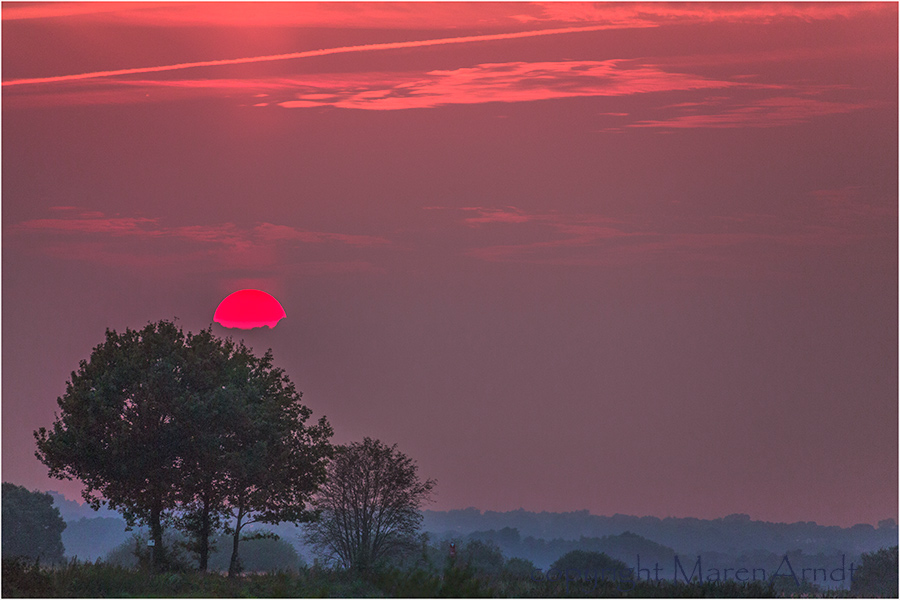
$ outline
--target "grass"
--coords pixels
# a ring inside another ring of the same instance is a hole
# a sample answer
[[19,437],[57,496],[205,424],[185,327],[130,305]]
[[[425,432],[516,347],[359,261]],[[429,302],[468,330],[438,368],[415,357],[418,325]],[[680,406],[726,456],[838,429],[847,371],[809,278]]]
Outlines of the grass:
[[[631,582],[622,586],[613,581],[588,582],[574,581],[533,581],[526,577],[505,573],[487,576],[465,566],[448,566],[441,571],[418,569],[387,569],[364,577],[344,571],[304,568],[296,572],[276,572],[247,575],[230,580],[225,574],[192,572],[154,574],[147,571],[106,564],[74,561],[54,566],[42,566],[33,561],[18,559],[2,559],[2,597],[35,597],[152,598],[157,597],[198,598],[306,597],[411,598],[472,597],[571,598],[597,597],[622,598],[776,597],[776,589],[761,583],[742,584],[732,581],[719,583]],[[819,592],[830,597],[849,597],[845,592]]]

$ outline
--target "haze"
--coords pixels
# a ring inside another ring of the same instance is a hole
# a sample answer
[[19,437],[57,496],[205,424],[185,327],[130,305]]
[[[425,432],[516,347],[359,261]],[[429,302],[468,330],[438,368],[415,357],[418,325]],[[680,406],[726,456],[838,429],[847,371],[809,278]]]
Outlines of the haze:
[[2,480],[78,498],[79,484],[52,481],[34,456],[33,430],[50,424],[69,375],[111,328],[119,330],[173,317],[188,331],[209,327],[220,299],[238,289],[261,289],[276,296],[289,316],[275,327],[238,332],[213,324],[214,333],[245,339],[259,354],[270,347],[317,416],[327,415],[341,444],[370,436],[398,446],[439,482],[433,509],[529,510],[713,518],[741,512],[759,520],[849,525],[897,517],[897,41],[896,3],[610,5],[489,3],[63,4],[3,3]]

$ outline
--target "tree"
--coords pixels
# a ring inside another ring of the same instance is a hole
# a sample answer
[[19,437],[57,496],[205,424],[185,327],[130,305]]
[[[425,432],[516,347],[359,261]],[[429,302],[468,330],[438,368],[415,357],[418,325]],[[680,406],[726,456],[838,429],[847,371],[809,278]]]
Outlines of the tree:
[[491,541],[484,541],[477,539],[469,539],[459,551],[459,558],[460,562],[467,564],[480,574],[493,575],[499,574],[504,567],[505,559],[500,549],[497,544]]
[[898,597],[898,589],[898,545],[890,548],[883,548],[875,552],[862,554],[860,568],[856,571],[851,584],[851,594],[865,597]]
[[241,539],[257,539],[258,534],[242,537],[242,528],[251,523],[275,524],[285,521],[300,523],[313,520],[317,514],[308,506],[313,495],[325,481],[327,460],[334,454],[329,440],[334,431],[323,416],[315,425],[304,426],[312,411],[299,402],[301,395],[281,369],[274,367],[271,351],[261,358],[254,357],[246,365],[246,385],[234,386],[241,394],[240,410],[232,415],[231,433],[221,455],[222,469],[228,475],[223,496],[227,515],[234,520],[226,526],[226,532],[232,533],[232,550],[229,575],[234,576],[240,568],[238,548]]
[[148,524],[153,542],[153,564],[159,569],[165,562],[162,533],[165,513],[176,506],[180,461],[185,443],[173,418],[178,404],[184,401],[183,385],[186,335],[172,323],[163,321],[138,330],[127,329],[122,335],[107,329],[105,342],[94,348],[89,360],[80,361],[78,371],[73,373],[58,404],[61,411],[49,432],[43,427],[35,432],[38,459],[49,467],[50,475],[62,479],[78,479],[86,485],[82,497],[97,510],[105,500],[111,508],[121,511],[130,527],[140,522]]
[[184,437],[190,440],[191,452],[184,459],[181,499],[185,510],[177,521],[178,526],[193,536],[194,540],[188,547],[198,556],[201,570],[206,570],[211,549],[209,537],[223,525],[226,532],[232,534],[230,575],[234,576],[240,569],[239,542],[243,539],[255,539],[258,535],[242,536],[243,527],[251,523],[305,522],[315,516],[306,506],[312,494],[324,480],[326,462],[332,451],[329,439],[333,430],[323,417],[316,424],[306,425],[313,411],[300,403],[301,396],[283,370],[274,366],[271,350],[261,357],[254,356],[244,345],[216,338],[207,330],[192,337],[187,359],[190,399],[182,405],[176,420],[181,423]]
[[508,559],[504,566],[503,571],[511,576],[522,579],[528,578],[532,576],[537,568],[531,560],[519,557],[513,557]]
[[64,550],[61,535],[66,526],[57,508],[53,506],[53,498],[49,494],[36,491],[32,492],[21,486],[2,482],[2,557],[22,556],[50,562],[62,561]]
[[51,431],[41,428],[36,433],[38,458],[48,466],[52,476],[85,482],[84,497],[97,509],[104,500],[122,512],[128,524],[149,523],[155,568],[165,567],[163,524],[168,520],[194,537],[190,548],[197,556],[202,570],[209,564],[210,539],[228,516],[235,516],[233,560],[236,564],[240,530],[253,512],[259,521],[306,520],[311,514],[304,505],[324,477],[331,429],[324,417],[314,426],[305,425],[312,411],[300,403],[300,395],[282,370],[274,367],[271,351],[257,358],[243,344],[217,338],[208,330],[186,335],[171,322],[161,321],[138,331],[127,329],[123,335],[107,329],[106,338],[72,376],[64,396],[57,400],[61,409]]
[[306,539],[324,559],[337,561],[343,567],[360,572],[367,572],[386,560],[417,548],[417,532],[422,520],[419,507],[429,499],[436,482],[432,479],[420,481],[415,462],[391,445],[366,437],[362,443],[357,442],[337,448],[333,460],[329,463],[327,480],[314,497],[313,505],[320,513],[320,519],[307,527]]

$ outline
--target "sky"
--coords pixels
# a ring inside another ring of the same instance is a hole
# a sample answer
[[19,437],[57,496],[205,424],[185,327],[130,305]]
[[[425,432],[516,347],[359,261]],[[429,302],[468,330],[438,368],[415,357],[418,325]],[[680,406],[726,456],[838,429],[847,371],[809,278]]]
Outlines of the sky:
[[[338,444],[378,437],[416,460],[421,477],[438,479],[432,509],[529,510],[708,518],[744,513],[760,520],[847,526],[898,517],[898,7],[897,3],[597,4],[547,3],[7,3],[2,4],[2,479],[34,489],[53,489],[78,499],[79,483],[52,480],[34,456],[33,430],[51,425],[67,380],[110,328],[120,331],[164,319],[246,341],[258,354],[270,348],[316,416],[328,416]],[[275,295],[287,315],[273,328],[227,329],[212,319],[225,296],[248,287]]]

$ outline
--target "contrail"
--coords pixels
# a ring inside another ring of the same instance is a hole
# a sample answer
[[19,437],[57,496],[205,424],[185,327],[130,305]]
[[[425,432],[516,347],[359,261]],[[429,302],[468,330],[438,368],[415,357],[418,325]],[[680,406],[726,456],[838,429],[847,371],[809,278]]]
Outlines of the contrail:
[[183,63],[151,67],[145,67],[36,78],[16,79],[1,82],[3,87],[20,85],[39,84],[157,72],[179,70],[193,68],[242,64],[286,60],[336,54],[452,44],[511,39],[602,30],[610,27],[606,25],[561,28],[508,33],[470,36],[402,42],[383,43],[322,49],[284,54]]

